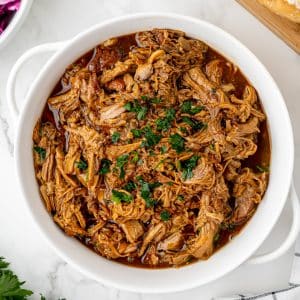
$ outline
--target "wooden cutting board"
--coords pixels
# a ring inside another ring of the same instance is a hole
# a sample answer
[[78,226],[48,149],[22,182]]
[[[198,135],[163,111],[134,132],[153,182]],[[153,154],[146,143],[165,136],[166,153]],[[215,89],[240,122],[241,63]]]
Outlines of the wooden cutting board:
[[287,44],[294,50],[300,55],[300,24],[291,21],[275,14],[263,6],[255,0],[235,0],[244,7],[277,35]]

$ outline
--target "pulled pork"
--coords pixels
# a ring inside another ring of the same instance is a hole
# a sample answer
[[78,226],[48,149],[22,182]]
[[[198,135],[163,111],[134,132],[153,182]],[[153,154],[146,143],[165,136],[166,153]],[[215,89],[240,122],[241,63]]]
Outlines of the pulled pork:
[[[186,37],[184,33],[176,30],[155,29],[133,35],[110,39],[95,48],[93,53],[84,56],[67,69],[61,80],[62,90],[54,92],[48,100],[44,111],[33,132],[33,151],[36,176],[45,205],[54,220],[66,234],[77,238],[104,257],[129,264],[140,264],[151,267],[181,266],[197,259],[207,259],[218,248],[226,242],[222,237],[235,234],[235,229],[246,223],[255,211],[263,196],[267,186],[269,155],[259,155],[262,151],[269,152],[269,148],[260,149],[259,141],[265,117],[254,89],[246,80],[237,68],[200,41]],[[256,169],[250,157],[255,157],[260,166]]]

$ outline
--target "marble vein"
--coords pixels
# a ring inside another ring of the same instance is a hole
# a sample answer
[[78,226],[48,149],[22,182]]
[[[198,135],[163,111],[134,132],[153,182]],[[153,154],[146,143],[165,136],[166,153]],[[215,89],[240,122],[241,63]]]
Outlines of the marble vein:
[[5,139],[5,143],[7,147],[8,151],[11,156],[13,156],[13,152],[14,148],[13,143],[10,136],[9,132],[10,128],[10,126],[7,119],[3,113],[1,108],[3,105],[1,104],[2,102],[0,98],[0,129],[3,133]]

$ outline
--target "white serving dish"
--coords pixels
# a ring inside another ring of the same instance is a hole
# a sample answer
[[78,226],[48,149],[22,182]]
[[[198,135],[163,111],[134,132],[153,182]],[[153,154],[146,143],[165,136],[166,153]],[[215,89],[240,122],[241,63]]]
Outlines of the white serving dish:
[[20,28],[30,10],[33,0],[22,0],[21,3],[19,10],[16,12],[11,21],[8,25],[7,27],[0,36],[0,49],[6,45],[10,40],[17,32]]
[[[219,28],[207,22],[189,17],[171,14],[152,13],[132,15],[110,20],[95,26],[79,34],[71,40],[64,43],[45,44],[32,49],[21,57],[16,63],[12,70],[8,80],[7,95],[11,110],[16,117],[18,113],[15,102],[14,91],[18,71],[26,60],[30,57],[44,51],[52,51],[56,52],[45,65],[31,86],[26,98],[25,105],[19,117],[15,149],[15,156],[17,173],[26,205],[30,212],[31,216],[44,236],[54,249],[67,261],[89,276],[105,284],[118,288],[137,292],[152,293],[175,292],[205,284],[219,278],[247,261],[254,263],[262,263],[276,258],[287,250],[296,238],[299,228],[299,207],[296,194],[292,184],[292,177],[294,157],[294,147],[291,123],[285,103],[276,84],[266,69],[254,55],[249,50],[233,37]],[[206,261],[201,261],[181,268],[159,269],[153,270],[129,267],[106,259],[92,252],[73,238],[67,237],[55,224],[47,212],[40,197],[34,173],[32,153],[32,134],[33,128],[42,111],[49,94],[67,66],[83,54],[101,42],[109,38],[152,28],[166,28],[179,29],[185,31],[187,35],[204,41],[239,66],[242,71],[258,91],[267,117],[271,138],[271,146],[272,150],[270,179],[267,191],[255,214],[239,235],[212,256]],[[250,258],[270,233],[289,197],[289,190],[294,210],[294,220],[289,234],[281,246],[273,252],[258,257]]]

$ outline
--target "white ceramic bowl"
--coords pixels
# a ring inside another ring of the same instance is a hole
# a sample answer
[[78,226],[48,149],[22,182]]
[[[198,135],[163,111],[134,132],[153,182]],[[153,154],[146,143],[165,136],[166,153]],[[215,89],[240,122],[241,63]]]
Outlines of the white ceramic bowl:
[[33,0],[22,0],[21,3],[19,10],[16,12],[11,21],[8,25],[7,27],[0,36],[0,49],[6,45],[9,41],[16,33],[19,29],[26,17],[31,7],[32,3]]
[[[222,276],[240,265],[250,258],[266,238],[277,220],[287,199],[291,183],[293,169],[294,149],[292,130],[288,113],[284,101],[276,84],[266,69],[250,51],[233,37],[216,26],[194,18],[170,14],[138,14],[115,19],[99,24],[80,34],[71,40],[59,46],[60,50],[48,61],[32,85],[26,98],[25,106],[20,116],[15,148],[15,157],[18,176],[26,204],[34,220],[44,236],[63,258],[91,277],[108,285],[133,291],[154,293],[179,291],[205,284]],[[129,267],[106,259],[92,252],[73,238],[67,237],[55,224],[45,208],[40,196],[34,173],[32,153],[32,134],[33,128],[42,111],[48,96],[67,66],[83,54],[101,42],[109,38],[152,28],[166,28],[179,29],[185,32],[188,36],[202,40],[239,66],[242,71],[258,91],[268,118],[272,149],[270,178],[268,188],[264,197],[255,214],[239,235],[206,261],[202,261],[180,268],[159,269],[153,270]],[[12,72],[9,81],[8,99],[12,97],[12,87],[14,83],[16,68]],[[294,224],[294,230],[293,237],[289,236],[289,246],[296,235],[298,224]],[[273,257],[284,251],[286,247],[281,249]],[[271,253],[268,258],[273,258]]]

